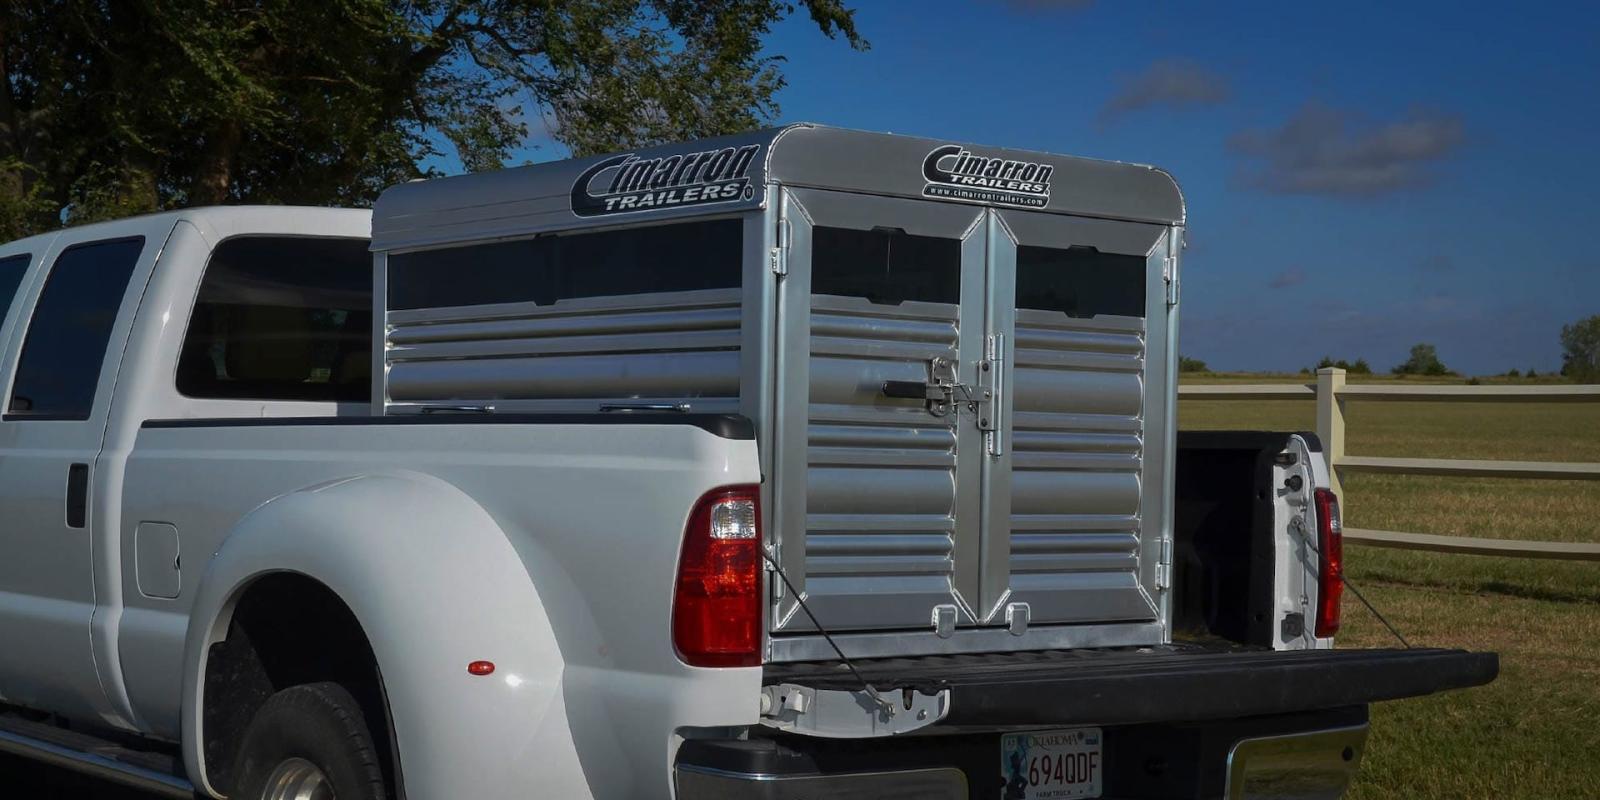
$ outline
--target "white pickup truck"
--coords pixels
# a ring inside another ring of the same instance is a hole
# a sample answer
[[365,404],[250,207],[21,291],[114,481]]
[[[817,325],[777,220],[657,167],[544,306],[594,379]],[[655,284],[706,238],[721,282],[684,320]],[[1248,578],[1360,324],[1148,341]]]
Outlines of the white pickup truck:
[[1495,655],[1429,649],[1331,650],[1341,592],[1339,512],[1313,435],[1175,432],[1175,342],[1184,205],[1171,178],[1148,167],[803,125],[735,137],[397,186],[368,211],[255,207],[195,209],[74,228],[0,246],[0,748],[167,794],[271,800],[510,798],[1007,798],[1337,797],[1362,756],[1369,703],[1492,681]]

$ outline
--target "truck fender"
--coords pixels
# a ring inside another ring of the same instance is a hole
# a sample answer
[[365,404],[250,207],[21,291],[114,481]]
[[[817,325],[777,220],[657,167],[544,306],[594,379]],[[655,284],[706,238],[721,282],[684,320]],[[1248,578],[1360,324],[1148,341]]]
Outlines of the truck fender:
[[[185,639],[182,725],[185,766],[197,790],[221,796],[207,778],[204,749],[204,677],[211,645],[226,638],[234,606],[253,581],[268,574],[291,571],[319,581],[347,604],[367,635],[384,681],[406,793],[413,797],[476,796],[505,796],[537,786],[555,796],[587,795],[578,763],[562,696],[563,661],[543,605],[516,548],[490,514],[458,488],[433,476],[398,471],[337,479],[280,496],[249,512],[226,538],[205,569]],[[494,662],[492,675],[469,675],[467,664],[480,660]]]

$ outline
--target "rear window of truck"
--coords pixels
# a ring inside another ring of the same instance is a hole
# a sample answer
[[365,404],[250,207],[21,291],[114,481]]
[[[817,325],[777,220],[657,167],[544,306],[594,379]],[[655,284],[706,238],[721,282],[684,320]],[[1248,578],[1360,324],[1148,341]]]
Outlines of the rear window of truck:
[[388,307],[393,310],[529,302],[545,305],[569,299],[735,288],[741,285],[742,221],[730,218],[587,233],[543,236],[531,239],[471,245],[389,256],[388,263]]
[[301,237],[246,236],[225,240],[214,251],[206,268],[180,356],[176,381],[179,392],[192,398],[360,402],[371,400],[372,270],[367,240]]

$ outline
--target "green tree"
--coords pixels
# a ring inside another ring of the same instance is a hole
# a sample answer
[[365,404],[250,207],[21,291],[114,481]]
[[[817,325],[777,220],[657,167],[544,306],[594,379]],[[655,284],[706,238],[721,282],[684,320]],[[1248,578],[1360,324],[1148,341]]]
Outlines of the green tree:
[[1207,363],[1202,360],[1195,358],[1180,355],[1179,360],[1179,372],[1204,372],[1208,371]]
[[1579,382],[1600,382],[1600,314],[1563,326],[1560,338],[1563,350],[1562,375]]
[[777,117],[781,59],[761,49],[772,25],[803,9],[823,34],[866,47],[841,0],[340,0],[8,0],[0,6],[0,236],[8,238],[68,223],[178,206],[230,202],[368,204],[384,186],[423,174],[417,164],[449,148],[470,171],[500,167],[537,121],[577,155],[668,140],[726,134],[758,126]]
[[1434,376],[1455,374],[1440,361],[1434,344],[1420,343],[1411,348],[1408,360],[1392,368],[1391,372],[1398,375],[1425,375]]
[[1345,370],[1351,374],[1362,375],[1371,375],[1370,365],[1363,359],[1358,359],[1352,363],[1343,359],[1335,360],[1328,356],[1324,356],[1316,365],[1317,369],[1333,367]]

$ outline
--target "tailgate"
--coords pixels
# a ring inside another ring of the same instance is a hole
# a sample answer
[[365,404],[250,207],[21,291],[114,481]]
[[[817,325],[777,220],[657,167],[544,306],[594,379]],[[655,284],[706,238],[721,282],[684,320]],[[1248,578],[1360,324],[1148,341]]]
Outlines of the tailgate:
[[[857,671],[880,692],[949,693],[943,725],[993,728],[1082,725],[1110,725],[1226,719],[1359,705],[1487,684],[1498,675],[1498,654],[1442,649],[1366,649],[1289,651],[1233,650],[1181,645],[1164,647],[945,656],[854,661]],[[764,683],[801,686],[817,690],[854,691],[862,685],[838,663],[809,662],[768,665]]]

